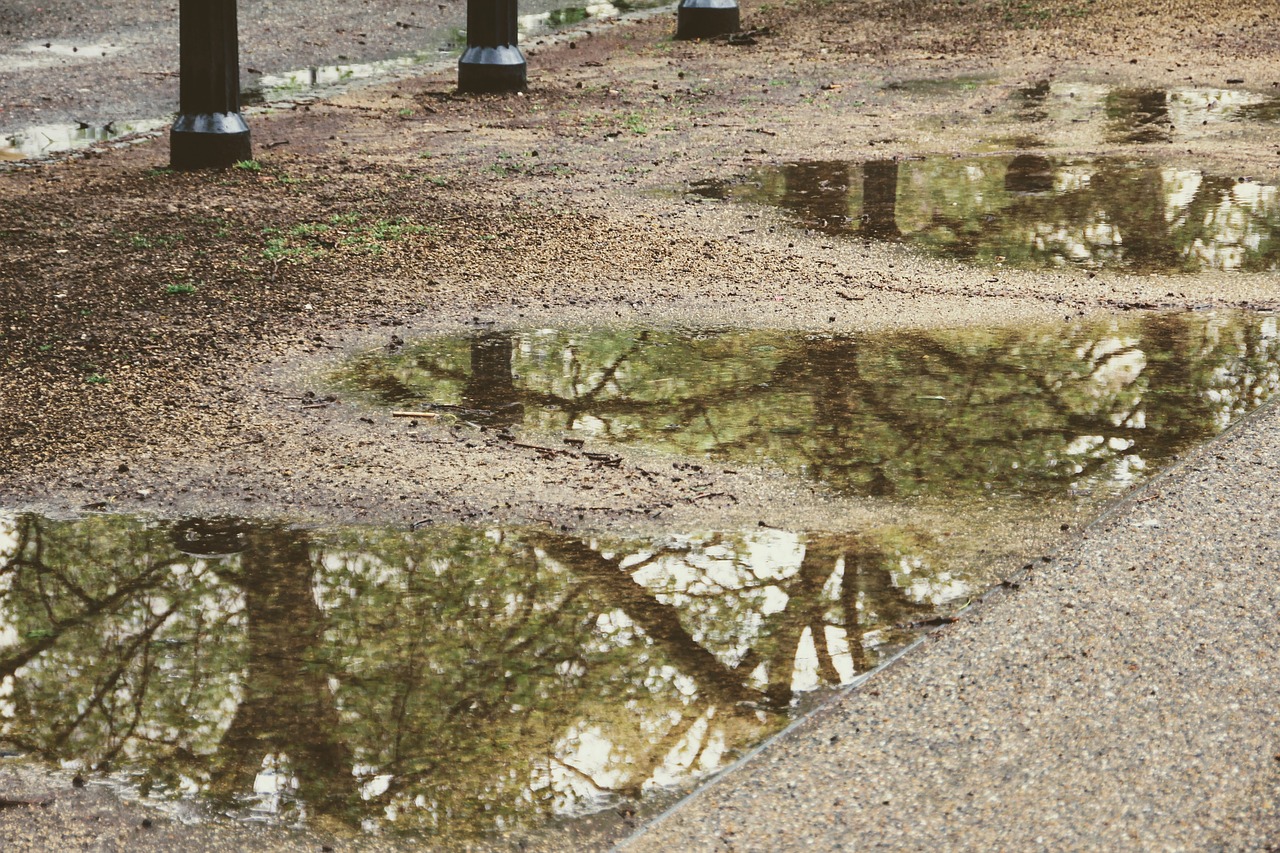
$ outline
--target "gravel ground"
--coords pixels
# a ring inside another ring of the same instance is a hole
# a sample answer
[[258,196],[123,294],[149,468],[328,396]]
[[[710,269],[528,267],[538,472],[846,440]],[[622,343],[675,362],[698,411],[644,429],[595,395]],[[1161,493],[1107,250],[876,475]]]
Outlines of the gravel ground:
[[1019,588],[987,600],[861,688],[834,702],[624,846],[625,850],[938,849],[1070,849],[1271,850],[1280,842],[1280,661],[1275,636],[1280,623],[1280,560],[1274,537],[1280,502],[1275,482],[1280,459],[1280,412],[1272,407],[1155,480],[1021,579]]
[[[898,243],[866,244],[794,228],[780,211],[687,199],[686,185],[798,159],[861,161],[1017,151],[1025,127],[1005,109],[1019,89],[1044,78],[1110,86],[1271,94],[1280,57],[1272,4],[1014,2],[853,2],[746,7],[747,43],[672,43],[670,15],[530,48],[531,91],[523,97],[456,97],[451,69],[253,117],[255,167],[205,174],[168,173],[165,140],[0,174],[0,506],[68,515],[87,505],[172,516],[215,512],[316,521],[531,521],[583,530],[805,522],[837,529],[856,523],[856,507],[766,469],[713,470],[687,482],[647,476],[671,460],[629,450],[616,468],[529,451],[491,437],[459,439],[448,426],[408,427],[349,407],[301,408],[319,370],[344,354],[422,332],[536,325],[704,323],[835,331],[1044,320],[1131,308],[1280,307],[1275,274],[1207,272],[1174,276],[1072,269],[1043,273],[934,260]],[[1278,561],[1267,549],[1273,529],[1276,416],[1269,411],[1161,480],[1063,549],[1011,596],[991,602],[795,732],[635,842],[638,847],[843,845],[858,836],[891,847],[1073,846],[1264,847],[1276,844],[1274,650]],[[0,808],[0,836],[13,850],[79,846],[221,849],[255,845],[226,829],[137,832],[147,813],[121,805],[108,819],[65,782],[36,776],[2,790],[57,789],[55,805]],[[1038,153],[1137,157],[1277,183],[1280,161],[1270,124],[1180,127],[1175,142],[1108,143],[1088,121],[1049,120]],[[9,4],[0,19],[15,45],[53,26],[41,7]],[[312,245],[297,235],[336,216],[355,224],[337,240]],[[137,75],[171,67],[138,49]],[[291,836],[262,844],[316,849],[317,839]],[[710,491],[737,495],[738,504],[697,500]],[[583,485],[601,499],[581,511]]]

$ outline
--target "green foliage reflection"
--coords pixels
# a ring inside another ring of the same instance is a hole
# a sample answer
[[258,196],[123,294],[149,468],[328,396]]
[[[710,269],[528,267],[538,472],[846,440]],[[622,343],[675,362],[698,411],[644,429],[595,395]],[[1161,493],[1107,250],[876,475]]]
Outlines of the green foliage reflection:
[[933,540],[906,529],[886,528],[861,535],[802,536],[776,531],[591,542],[548,531],[454,528],[416,532],[362,528],[316,531],[224,520],[169,524],[103,516],[63,523],[28,515],[0,520],[0,734],[7,745],[110,778],[143,798],[199,796],[222,811],[262,820],[322,819],[330,824],[427,834],[446,843],[589,811],[697,779],[782,725],[797,695],[847,681],[912,634],[914,622],[971,589],[964,577],[952,575]]
[[552,431],[571,430],[694,457],[775,464],[848,493],[878,496],[919,494],[961,496],[992,492],[1050,495],[1123,488],[1144,470],[1206,438],[1269,397],[1280,382],[1275,319],[1257,315],[1139,314],[1058,325],[845,335],[721,330],[489,332],[472,339],[429,338],[394,356],[371,354],[352,361],[334,380],[379,404],[453,407],[466,419]]

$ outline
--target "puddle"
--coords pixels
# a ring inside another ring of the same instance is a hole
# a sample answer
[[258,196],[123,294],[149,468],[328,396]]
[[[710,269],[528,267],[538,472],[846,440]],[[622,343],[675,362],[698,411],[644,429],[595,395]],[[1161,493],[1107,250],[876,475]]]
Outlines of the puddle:
[[972,590],[964,575],[941,563],[936,542],[921,532],[893,524],[854,535],[808,535],[775,530],[672,536],[656,540],[592,540],[532,529],[473,528],[309,530],[228,520],[161,522],[106,515],[70,521],[0,515],[0,737],[6,752],[34,756],[192,822],[216,814],[286,825],[309,823],[342,834],[426,836],[448,848],[501,834],[504,839],[608,808],[658,807],[783,726],[805,699],[848,682],[920,632],[926,623]]
[[1120,157],[1076,158],[1025,154],[970,158],[931,157],[905,161],[809,161],[759,169],[734,182],[708,182],[690,187],[691,195],[780,207],[805,227],[826,233],[907,242],[937,255],[967,261],[1035,268],[1058,267],[1115,268],[1137,272],[1197,272],[1205,270],[1273,271],[1280,268],[1280,199],[1275,186],[1248,179]]
[[1245,313],[1171,315],[1152,313],[1029,327],[835,334],[740,330],[531,330],[424,339],[391,356],[380,352],[355,358],[331,378],[346,397],[395,408],[436,408],[463,421],[635,444],[697,460],[770,464],[847,494],[867,496],[1028,497],[1113,496],[1168,459],[1216,433],[1270,396],[1280,382],[1276,318]]
[[127,137],[164,128],[170,123],[168,119],[158,120],[113,123],[97,127],[85,126],[81,123],[67,123],[33,126],[16,133],[0,136],[0,161],[14,161],[28,159],[36,159],[60,152],[93,146],[101,143],[119,140],[118,144],[128,144]]
[[425,838],[447,848],[500,839],[507,847],[543,833],[628,831],[620,815],[653,813],[927,630],[1042,549],[1169,458],[1212,436],[1280,388],[1280,342],[1274,316],[1227,314],[1131,315],[1041,326],[843,335],[741,330],[495,331],[411,343],[398,353],[358,356],[336,376],[345,400],[439,409],[460,422],[645,445],[680,455],[675,468],[738,461],[769,463],[860,498],[865,519],[857,531],[673,531],[661,536],[580,535],[531,527],[320,528],[224,519],[161,521],[103,515],[62,522],[31,515],[0,515],[0,746],[21,761],[40,759],[193,821],[219,815],[347,833]]
[[[1016,89],[1009,97],[1009,113],[1014,120],[1031,125],[1041,125],[1040,132],[1049,136],[1068,128],[1075,139],[1073,147],[1101,144],[1158,144],[1189,140],[1221,133],[1230,125],[1260,124],[1260,131],[1280,120],[1280,97],[1240,89],[1178,88],[1171,89],[1114,87],[1092,84],[1039,81]],[[1035,147],[1049,143],[1037,137],[1037,145],[1020,147]]]

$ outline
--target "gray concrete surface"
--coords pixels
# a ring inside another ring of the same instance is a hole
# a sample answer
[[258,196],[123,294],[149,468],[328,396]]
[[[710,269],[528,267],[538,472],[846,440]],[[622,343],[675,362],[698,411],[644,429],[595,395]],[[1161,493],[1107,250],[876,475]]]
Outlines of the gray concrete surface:
[[1280,409],[1272,405],[1144,487],[1022,580],[1019,589],[983,604],[858,690],[841,698],[622,846],[628,851],[824,849],[1274,850],[1280,839],[1280,552],[1275,538],[1280,511]]

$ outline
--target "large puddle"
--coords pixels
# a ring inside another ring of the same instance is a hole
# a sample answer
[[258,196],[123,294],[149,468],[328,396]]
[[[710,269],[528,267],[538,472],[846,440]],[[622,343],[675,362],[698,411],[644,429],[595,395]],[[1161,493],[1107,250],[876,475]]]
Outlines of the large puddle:
[[1076,158],[1025,154],[968,158],[933,157],[900,161],[806,161],[759,169],[732,181],[706,181],[689,190],[700,197],[779,207],[806,228],[830,234],[909,243],[936,255],[959,260],[1034,268],[1113,268],[1136,272],[1197,272],[1205,270],[1275,271],[1280,268],[1280,200],[1275,186],[1244,178],[1125,158]]
[[636,444],[698,460],[768,464],[822,483],[842,493],[869,496],[1067,495],[1100,489],[1111,495],[1160,462],[1214,434],[1273,393],[1277,380],[1276,320],[1253,314],[1138,314],[1040,326],[843,334],[742,330],[574,330],[478,331],[470,336],[427,338],[390,355],[381,351],[357,357],[331,377],[334,384],[360,400],[403,409],[431,408],[463,421],[553,433],[567,431],[616,443]]
[[477,840],[504,844],[582,816],[628,814],[667,802],[773,733],[827,692],[848,684],[1009,573],[1169,458],[1216,434],[1280,388],[1280,343],[1274,316],[1234,314],[1130,315],[1043,326],[837,335],[753,330],[484,330],[357,357],[331,377],[346,403],[435,410],[462,429],[491,429],[640,445],[674,455],[673,467],[762,463],[825,484],[862,506],[858,530],[675,530],[656,536],[586,534],[529,527],[325,528],[223,519],[167,521],[98,516],[60,522],[32,515],[0,515],[0,745],[196,820],[209,813],[352,833],[406,834],[452,848]]
[[309,530],[228,520],[157,522],[107,516],[60,522],[23,514],[0,518],[0,742],[7,752],[34,755],[192,820],[214,811],[244,820],[313,824],[335,832],[424,835],[448,847],[598,811],[673,796],[785,724],[802,696],[848,682],[929,624],[936,612],[973,589],[958,566],[946,566],[929,534],[894,524],[852,535],[801,534],[772,530],[635,539],[589,539],[530,529],[473,528]]

